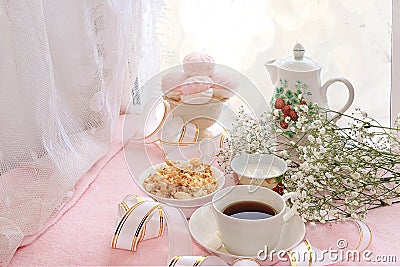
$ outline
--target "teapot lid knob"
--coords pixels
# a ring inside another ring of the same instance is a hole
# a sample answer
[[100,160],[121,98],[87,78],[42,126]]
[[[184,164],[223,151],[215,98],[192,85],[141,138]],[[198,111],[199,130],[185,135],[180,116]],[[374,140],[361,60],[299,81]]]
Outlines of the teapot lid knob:
[[303,60],[304,54],[305,54],[305,50],[304,46],[300,43],[296,43],[294,47],[293,48],[293,52],[295,60]]

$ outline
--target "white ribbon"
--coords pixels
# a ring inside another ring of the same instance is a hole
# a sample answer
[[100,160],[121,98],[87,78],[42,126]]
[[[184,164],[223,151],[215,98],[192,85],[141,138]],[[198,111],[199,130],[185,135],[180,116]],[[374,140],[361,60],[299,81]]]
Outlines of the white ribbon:
[[116,248],[136,251],[138,245],[142,240],[160,236],[163,232],[166,223],[168,226],[169,247],[168,262],[176,255],[192,255],[192,241],[190,235],[187,221],[181,210],[175,207],[161,204],[148,197],[140,197],[128,195],[119,206],[119,214],[117,224],[111,244],[112,248]]
[[[137,244],[141,241],[147,239],[158,237],[162,235],[165,227],[164,213],[160,203],[155,203],[151,198],[128,195],[119,205],[119,212],[117,220],[117,228],[114,234],[112,245],[113,248],[118,248],[136,251]],[[142,216],[131,216],[132,213],[137,214],[142,214]]]
[[[228,266],[230,265],[218,257],[214,256],[176,256],[169,262],[168,266]],[[239,259],[234,262],[231,266],[259,266],[261,265],[258,261],[251,259]]]
[[333,264],[341,262],[348,260],[355,260],[350,258],[356,254],[358,254],[359,259],[363,251],[365,251],[370,245],[372,241],[372,233],[370,229],[364,222],[350,219],[346,221],[353,222],[358,228],[360,236],[358,243],[354,249],[350,251],[346,249],[348,245],[346,239],[340,239],[337,241],[336,248],[331,248],[327,250],[322,250],[311,245],[311,243],[306,239],[296,247],[287,253],[289,257],[292,266],[308,266],[315,265],[324,266]]
[[[112,242],[112,247],[115,248],[136,251],[140,242],[147,239],[158,237],[162,235],[167,223],[169,240],[168,266],[227,266],[230,265],[220,258],[215,256],[175,256],[178,255],[192,255],[192,243],[186,218],[178,208],[162,204],[149,197],[143,197],[128,195],[119,205],[119,211],[116,228]],[[337,259],[330,258],[326,251],[312,246],[308,240],[304,240],[295,248],[287,252],[292,266],[331,265],[348,259],[344,250],[340,250],[336,255]],[[369,246],[372,240],[372,233],[368,226],[363,222],[356,220],[347,220],[354,223],[358,228],[360,235],[359,241],[354,250],[360,253],[366,250]],[[260,266],[260,262],[254,259],[243,258],[234,261],[230,266]],[[347,244],[341,248],[347,248]]]
[[[163,234],[166,224],[168,225],[169,247],[168,266],[227,266],[228,264],[221,259],[215,256],[208,256],[204,257],[198,256],[174,256],[177,255],[192,255],[192,243],[186,218],[178,208],[162,204],[149,197],[143,197],[128,195],[119,205],[119,212],[116,227],[112,241],[112,248],[122,249],[136,251],[139,243],[144,240],[161,236]],[[257,262],[249,259],[242,259],[235,262],[233,265],[244,265],[248,266],[261,265]]]

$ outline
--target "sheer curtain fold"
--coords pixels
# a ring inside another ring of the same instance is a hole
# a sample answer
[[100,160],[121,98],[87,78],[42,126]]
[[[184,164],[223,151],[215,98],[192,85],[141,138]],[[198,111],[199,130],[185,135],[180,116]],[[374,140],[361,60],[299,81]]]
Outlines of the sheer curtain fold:
[[141,57],[142,9],[143,2],[139,0],[96,0],[76,1],[54,0],[0,0],[0,210],[0,265],[6,265],[10,260],[17,247],[29,243],[50,224],[74,193],[74,187],[81,176],[100,158],[107,152],[112,139],[119,114],[129,110],[132,87],[136,78]]

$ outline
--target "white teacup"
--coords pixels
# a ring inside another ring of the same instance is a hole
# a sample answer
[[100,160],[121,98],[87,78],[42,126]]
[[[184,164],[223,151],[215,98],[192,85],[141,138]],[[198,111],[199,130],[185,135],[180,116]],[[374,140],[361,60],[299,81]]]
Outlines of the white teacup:
[[282,179],[284,175],[287,170],[287,165],[284,160],[273,155],[269,154],[244,154],[234,158],[231,162],[231,167],[234,173],[235,181],[237,184],[262,186],[271,189],[275,188]]
[[[216,193],[213,198],[212,207],[216,220],[218,229],[226,249],[232,254],[249,257],[256,256],[258,252],[266,247],[270,250],[275,248],[279,241],[281,233],[282,224],[288,221],[294,215],[296,207],[287,210],[285,202],[287,199],[295,197],[298,194],[294,192],[287,193],[282,196],[267,188],[248,185],[238,185],[225,188]],[[271,217],[262,219],[241,219],[230,216],[223,213],[226,208],[234,203],[240,202],[251,201],[264,203],[273,208],[277,213]]]

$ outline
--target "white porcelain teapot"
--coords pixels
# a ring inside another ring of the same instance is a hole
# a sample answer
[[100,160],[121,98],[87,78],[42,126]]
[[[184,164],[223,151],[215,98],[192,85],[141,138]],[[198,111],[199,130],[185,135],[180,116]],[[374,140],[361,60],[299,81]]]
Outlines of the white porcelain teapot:
[[273,110],[273,102],[282,95],[290,102],[296,102],[294,104],[299,101],[297,97],[300,93],[306,101],[310,101],[317,104],[321,107],[328,108],[327,90],[330,85],[336,82],[340,82],[346,85],[349,95],[345,105],[337,111],[343,114],[350,106],[354,99],[354,89],[351,83],[346,78],[335,78],[327,80],[322,86],[320,77],[321,71],[321,66],[311,58],[304,56],[305,50],[303,44],[297,43],[293,49],[293,56],[279,60],[272,60],[265,63],[275,89],[271,103],[271,107]]

